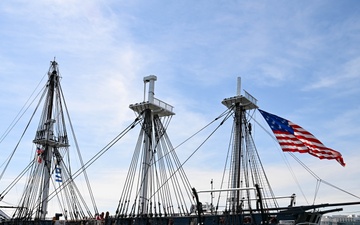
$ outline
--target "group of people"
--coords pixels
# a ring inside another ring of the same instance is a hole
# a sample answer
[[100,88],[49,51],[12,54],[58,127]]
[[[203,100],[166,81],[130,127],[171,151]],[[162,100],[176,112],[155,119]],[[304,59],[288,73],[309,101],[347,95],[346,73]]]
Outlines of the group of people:
[[100,221],[104,221],[106,225],[107,220],[109,219],[109,212],[107,211],[105,215],[103,211],[101,214],[96,213],[95,215],[95,219]]

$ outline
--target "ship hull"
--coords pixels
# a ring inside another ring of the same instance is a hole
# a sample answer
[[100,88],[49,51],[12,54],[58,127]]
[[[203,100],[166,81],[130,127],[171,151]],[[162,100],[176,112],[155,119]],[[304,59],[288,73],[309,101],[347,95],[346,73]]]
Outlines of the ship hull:
[[197,224],[206,225],[238,225],[259,224],[257,225],[266,224],[282,224],[286,225],[301,224],[319,224],[322,213],[310,213],[306,212],[300,213],[290,213],[280,212],[275,214],[263,214],[259,213],[247,214],[232,214],[210,215],[202,215],[199,217],[198,215],[180,216],[144,217],[126,218],[111,218],[104,220],[83,220],[73,221],[51,220],[42,220],[30,221],[12,220],[0,222],[1,225],[199,225]]

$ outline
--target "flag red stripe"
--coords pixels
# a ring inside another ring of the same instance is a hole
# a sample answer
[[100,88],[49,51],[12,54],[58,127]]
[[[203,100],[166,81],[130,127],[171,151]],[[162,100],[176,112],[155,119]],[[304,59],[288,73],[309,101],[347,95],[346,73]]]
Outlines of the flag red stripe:
[[305,131],[304,129],[299,126],[289,122],[289,123],[294,130],[294,135],[287,132],[277,131],[273,131],[281,147],[284,152],[291,152],[308,153],[312,155],[321,159],[336,159],[341,165],[345,165],[343,161],[340,153],[332,149],[326,147],[316,138],[309,132]]

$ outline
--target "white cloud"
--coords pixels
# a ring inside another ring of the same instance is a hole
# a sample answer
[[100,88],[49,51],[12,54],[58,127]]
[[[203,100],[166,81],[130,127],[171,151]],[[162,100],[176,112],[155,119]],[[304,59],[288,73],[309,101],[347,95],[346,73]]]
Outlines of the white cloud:
[[328,89],[330,88],[334,90],[334,95],[338,95],[349,96],[358,93],[358,85],[360,81],[360,76],[358,72],[360,68],[360,58],[349,58],[346,62],[342,63],[342,61],[333,66],[335,67],[325,68],[316,74],[318,74],[316,80],[311,84],[304,89],[308,91],[319,89]]

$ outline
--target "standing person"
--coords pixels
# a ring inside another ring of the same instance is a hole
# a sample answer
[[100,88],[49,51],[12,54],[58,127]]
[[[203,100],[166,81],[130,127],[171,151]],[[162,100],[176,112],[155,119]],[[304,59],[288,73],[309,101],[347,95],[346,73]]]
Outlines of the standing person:
[[109,212],[107,211],[105,215],[105,225],[108,225],[109,217]]
[[98,213],[96,217],[97,222],[96,225],[103,225],[104,223],[104,212],[103,212],[99,215]]

